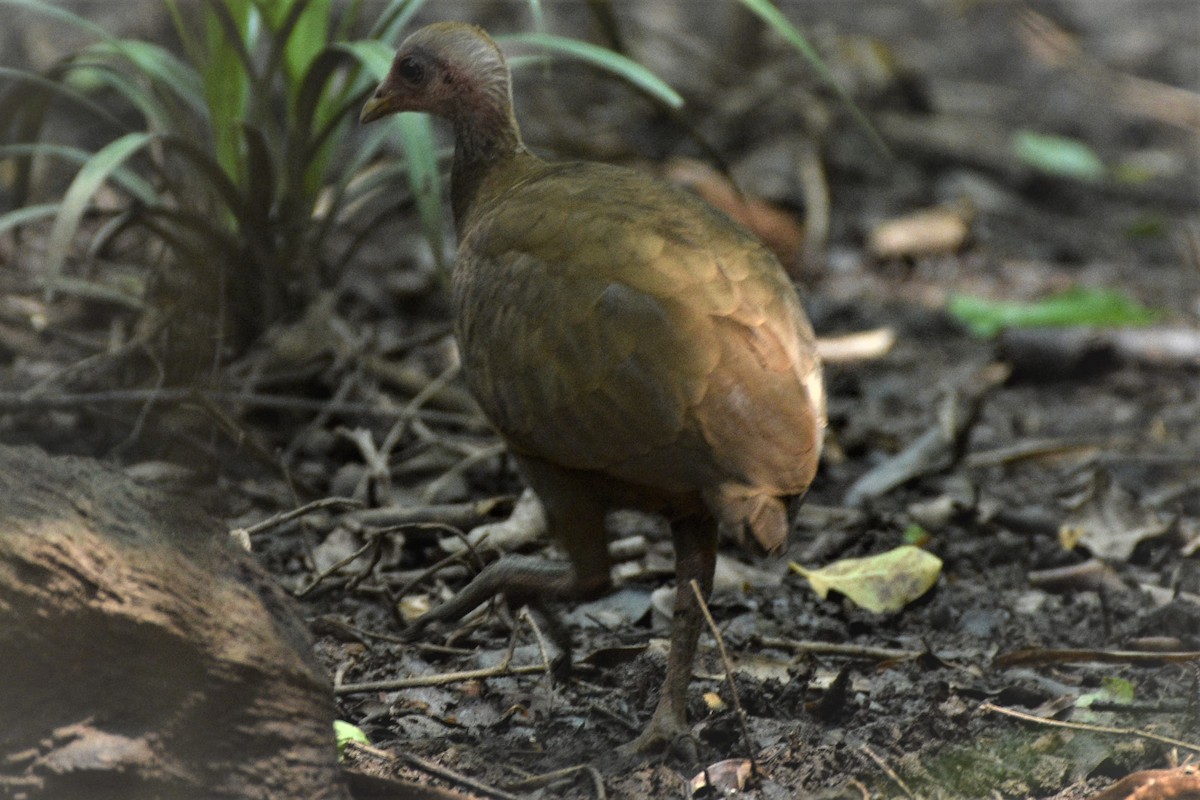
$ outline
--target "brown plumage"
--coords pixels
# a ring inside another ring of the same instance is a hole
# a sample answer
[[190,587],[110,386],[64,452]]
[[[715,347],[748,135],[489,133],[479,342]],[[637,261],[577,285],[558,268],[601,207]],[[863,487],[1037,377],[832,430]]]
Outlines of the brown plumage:
[[760,550],[780,551],[788,534],[787,500],[804,494],[817,468],[825,421],[823,388],[812,332],[793,287],[775,258],[746,231],[693,195],[635,171],[593,163],[547,163],[526,150],[512,112],[510,73],[497,46],[480,28],[446,22],[421,29],[404,42],[388,75],[362,112],[364,123],[396,111],[426,111],[451,121],[456,139],[451,198],[460,241],[453,279],[457,334],[468,384],[546,508],[551,533],[571,557],[569,566],[510,556],[491,565],[454,599],[428,615],[428,619],[454,619],[499,591],[516,598],[583,598],[611,586],[603,517],[610,509],[627,507],[665,513],[672,524],[679,586],[663,697],[636,747],[645,750],[669,744],[686,731],[686,691],[702,617],[688,583],[696,578],[706,596],[711,587],[718,529]]

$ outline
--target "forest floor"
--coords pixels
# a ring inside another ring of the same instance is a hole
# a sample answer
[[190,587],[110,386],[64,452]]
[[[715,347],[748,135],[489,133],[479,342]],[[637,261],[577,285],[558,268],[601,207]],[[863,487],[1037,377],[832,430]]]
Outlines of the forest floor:
[[[471,528],[504,519],[522,488],[510,461],[466,397],[454,364],[447,303],[428,259],[373,251],[342,280],[321,319],[317,357],[283,367],[278,348],[239,372],[259,391],[307,398],[318,411],[229,407],[238,435],[190,433],[166,444],[151,429],[180,419],[116,404],[7,409],[0,417],[3,440],[119,460],[144,477],[166,478],[180,460],[203,476],[196,494],[238,529],[317,498],[352,497],[370,508],[329,507],[250,536],[254,552],[306,608],[322,659],[339,686],[492,669],[488,678],[338,694],[343,718],[363,728],[375,748],[414,755],[520,797],[593,798],[666,798],[683,797],[692,780],[732,781],[752,756],[757,768],[740,796],[1085,798],[1139,770],[1180,769],[1200,760],[1200,359],[1200,16],[1189,3],[1114,1],[1046,5],[807,3],[793,9],[892,150],[887,156],[792,52],[766,36],[751,58],[684,35],[667,12],[620,8],[643,40],[673,42],[645,61],[688,96],[687,118],[728,163],[743,192],[769,201],[800,224],[826,193],[828,226],[813,225],[791,255],[815,329],[822,338],[888,328],[895,346],[870,358],[826,367],[830,420],[826,454],[784,559],[756,563],[727,544],[711,608],[732,663],[736,702],[713,636],[704,633],[688,700],[703,765],[631,761],[616,751],[649,718],[663,674],[666,626],[660,587],[671,584],[671,548],[661,522],[629,515],[612,520],[622,555],[616,595],[566,611],[576,664],[566,680],[550,679],[534,625],[500,608],[412,644],[398,641],[402,623],[461,585],[476,566],[464,556],[428,577]],[[545,155],[649,163],[697,153],[686,131],[611,84],[580,90],[586,70],[526,70],[516,84],[527,141]],[[1107,330],[1023,329],[977,337],[945,310],[953,294],[1024,302],[1077,287],[1114,290],[1161,313],[1139,338]],[[897,613],[872,614],[835,595],[821,600],[787,562],[814,567],[915,542],[943,560],[935,588]],[[1094,182],[1036,169],[1011,146],[1021,130],[1085,140],[1108,170]],[[69,364],[53,347],[0,366],[0,390],[19,390]],[[96,308],[80,299],[51,323],[103,331]],[[890,251],[873,236],[897,220],[919,243]],[[398,771],[470,796],[493,796],[454,779],[432,778],[411,764]],[[581,767],[547,788],[511,788],[524,777]],[[949,243],[909,214],[932,210],[950,225]],[[937,445],[899,466],[895,458],[923,437]],[[5,337],[23,296],[5,289]],[[859,479],[897,469],[878,492]],[[681,56],[706,46],[717,55],[698,65]],[[804,182],[819,151],[825,180]],[[362,769],[395,770],[359,751]],[[541,541],[518,547],[561,558]]]

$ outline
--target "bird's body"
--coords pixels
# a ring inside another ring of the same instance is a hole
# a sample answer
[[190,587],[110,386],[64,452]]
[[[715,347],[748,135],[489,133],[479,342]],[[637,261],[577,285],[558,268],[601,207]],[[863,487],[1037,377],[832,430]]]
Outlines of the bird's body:
[[695,577],[706,595],[711,586],[717,528],[767,551],[781,550],[788,533],[787,499],[804,493],[815,474],[825,422],[823,387],[812,332],[793,287],[775,258],[750,234],[696,197],[665,183],[624,168],[584,162],[548,164],[525,149],[512,115],[508,71],[496,46],[476,27],[449,22],[419,30],[402,47],[391,72],[363,113],[365,121],[395,110],[427,110],[452,120],[457,136],[451,195],[460,239],[453,281],[458,339],[469,388],[508,445],[546,509],[550,531],[570,555],[570,567],[501,559],[433,617],[449,620],[500,590],[512,595],[579,597],[601,592],[611,585],[603,516],[614,507],[663,512],[672,522],[680,587],[663,699],[638,746],[658,746],[678,735],[686,723],[684,703],[701,617],[687,580]]

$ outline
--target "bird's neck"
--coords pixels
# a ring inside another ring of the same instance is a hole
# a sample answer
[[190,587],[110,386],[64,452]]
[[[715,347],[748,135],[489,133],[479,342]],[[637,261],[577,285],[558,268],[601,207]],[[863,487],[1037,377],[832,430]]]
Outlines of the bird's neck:
[[451,179],[451,201],[457,229],[462,233],[471,206],[475,204],[489,175],[508,166],[511,161],[528,153],[524,145],[512,110],[511,101],[505,92],[505,96],[492,103],[483,103],[473,108],[469,115],[453,120],[455,133],[455,150]]

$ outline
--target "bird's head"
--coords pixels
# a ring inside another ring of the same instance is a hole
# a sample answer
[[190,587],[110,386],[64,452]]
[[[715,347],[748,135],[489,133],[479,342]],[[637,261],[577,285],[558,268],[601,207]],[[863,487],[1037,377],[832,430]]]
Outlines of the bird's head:
[[360,122],[367,123],[397,112],[410,111],[426,112],[458,122],[464,117],[477,118],[498,114],[506,118],[511,112],[511,80],[508,67],[498,46],[481,28],[465,23],[450,22],[431,25],[417,31],[405,40],[396,55],[389,72],[362,109]]

